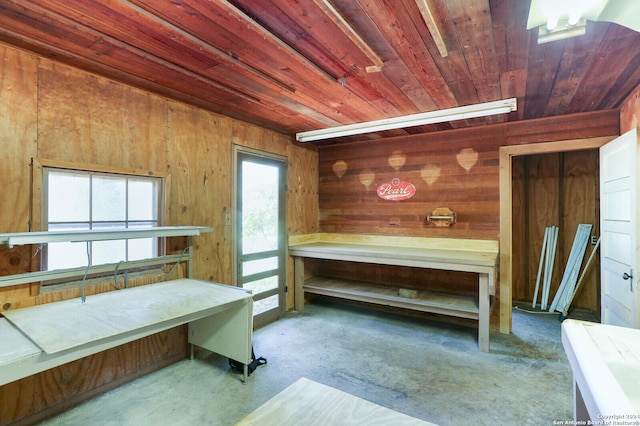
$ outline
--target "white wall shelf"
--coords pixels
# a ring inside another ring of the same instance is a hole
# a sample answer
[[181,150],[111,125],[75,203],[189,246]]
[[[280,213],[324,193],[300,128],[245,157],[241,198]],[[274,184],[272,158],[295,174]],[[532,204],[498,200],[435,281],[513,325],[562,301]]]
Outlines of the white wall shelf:
[[0,245],[5,245],[9,248],[20,245],[56,243],[57,242],[78,242],[167,237],[185,236],[190,237],[188,251],[182,255],[175,255],[159,256],[155,258],[75,268],[43,271],[28,272],[0,277],[0,288],[27,283],[56,280],[81,276],[85,273],[89,274],[115,272],[114,271],[176,262],[187,261],[189,265],[187,276],[192,277],[191,268],[192,248],[191,237],[214,231],[211,227],[195,226],[168,226],[164,227],[136,228],[105,230],[61,231],[49,231],[0,234]]
[[47,231],[33,232],[11,233],[0,234],[0,244],[5,245],[10,248],[17,245],[39,244],[59,242],[76,242],[97,241],[162,237],[189,236],[196,236],[202,233],[212,232],[213,228],[198,226],[167,226],[165,227],[135,228],[122,229],[67,231]]

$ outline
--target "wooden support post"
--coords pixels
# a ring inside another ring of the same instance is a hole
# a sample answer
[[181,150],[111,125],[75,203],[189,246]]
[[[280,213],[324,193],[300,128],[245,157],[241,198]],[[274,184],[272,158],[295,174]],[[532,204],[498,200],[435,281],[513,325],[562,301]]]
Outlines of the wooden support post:
[[489,274],[481,273],[479,275],[479,313],[478,336],[479,350],[482,352],[489,352],[489,339],[490,317],[490,307],[489,278]]
[[305,303],[303,286],[304,282],[304,261],[302,257],[297,256],[293,258],[294,260],[294,306],[295,310],[301,313],[304,311],[304,301]]

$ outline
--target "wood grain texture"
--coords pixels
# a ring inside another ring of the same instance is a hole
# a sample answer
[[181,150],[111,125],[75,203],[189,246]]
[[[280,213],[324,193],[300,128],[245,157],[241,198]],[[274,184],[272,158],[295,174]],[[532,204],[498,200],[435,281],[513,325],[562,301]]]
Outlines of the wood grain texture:
[[[140,170],[166,174],[170,182],[167,214],[171,225],[200,223],[214,228],[214,232],[195,239],[195,277],[231,284],[233,271],[231,258],[232,244],[230,227],[225,227],[225,216],[231,209],[232,145],[236,144],[259,148],[288,157],[288,178],[301,185],[301,189],[288,199],[289,218],[288,227],[302,233],[316,232],[318,228],[317,209],[317,176],[307,172],[317,169],[317,152],[295,144],[290,137],[189,106],[126,85],[2,45],[0,49],[0,113],[0,124],[12,132],[0,132],[1,146],[11,148],[0,153],[5,166],[0,177],[0,187],[5,197],[13,202],[13,208],[0,210],[1,232],[29,231],[31,158],[40,158],[67,163]],[[73,366],[88,374],[66,375],[64,366],[0,387],[0,400],[15,402],[10,411],[1,410],[2,424],[37,418],[72,405],[132,378],[186,356],[186,332],[180,328],[74,362]],[[0,310],[14,309],[79,297],[80,292],[78,285],[40,293],[31,291],[30,285],[0,288]],[[11,250],[0,248],[0,274],[10,274],[38,268],[37,251],[18,247]],[[86,286],[89,296],[115,289],[111,277]],[[163,272],[157,270],[137,277],[130,275],[129,285],[134,286],[156,282]],[[168,244],[170,253],[179,253],[187,243],[185,239],[171,238]],[[185,271],[181,265],[171,278],[185,277]],[[39,210],[33,217],[39,220]],[[66,391],[57,392],[62,385]]]
[[[461,0],[418,2],[411,0],[382,1],[318,0],[305,2],[286,0],[240,0],[159,2],[151,0],[116,2],[92,2],[84,0],[10,0],[0,4],[3,23],[0,29],[0,41],[92,72],[215,113],[226,115],[291,136],[296,132],[436,110],[517,96],[519,111],[506,115],[456,121],[334,139],[331,143],[373,140],[389,136],[404,136],[422,132],[433,133],[443,130],[548,117],[561,119],[565,114],[617,109],[640,83],[640,34],[627,27],[607,22],[590,22],[585,35],[554,43],[538,44],[535,30],[526,29],[529,2],[500,0]],[[431,11],[430,30],[420,13],[427,5]],[[438,44],[431,33],[440,35]]]
[[[513,263],[512,288],[514,300],[532,303],[544,233],[547,226],[559,226],[560,230],[550,290],[551,299],[557,290],[562,278],[578,225],[584,223],[593,225],[592,235],[599,235],[599,170],[598,150],[588,150],[514,157],[513,222],[514,235],[522,236],[513,240]],[[599,260],[596,259],[585,279],[582,287],[573,303],[574,307],[586,309],[596,313],[599,312]],[[588,246],[587,257],[592,247]],[[517,181],[522,183],[516,186]]]
[[237,426],[241,426],[272,424],[287,424],[324,425],[328,424],[353,425],[422,425],[427,426],[432,424],[386,408],[339,390],[313,381],[302,377],[237,423]]
[[[382,141],[327,146],[319,148],[319,178],[320,226],[321,232],[483,239],[501,238],[501,279],[507,280],[499,292],[509,304],[499,309],[505,316],[501,321],[503,332],[510,332],[511,270],[505,271],[511,261],[511,225],[513,210],[511,203],[511,156],[519,156],[518,152],[537,154],[548,152],[572,151],[595,147],[593,140],[600,145],[618,134],[619,116],[614,110],[597,113],[579,114],[513,123],[505,123],[474,129],[459,129],[442,132],[438,136],[428,135],[393,138]],[[375,192],[376,186],[393,178],[415,183],[417,192],[413,198],[395,203],[379,199]],[[428,211],[445,205],[458,213],[458,223],[446,229],[429,227],[425,220]],[[478,153],[478,160],[468,172],[456,162],[456,155],[469,147]],[[396,156],[399,151],[405,156],[405,163],[396,171],[389,163],[389,158]],[[500,147],[508,147],[509,174],[500,168],[508,166],[500,155]],[[525,299],[533,296],[527,296],[524,283],[521,288],[514,282],[514,289]],[[363,173],[374,178],[368,187],[360,181]],[[345,172],[339,177],[333,169],[337,162]],[[513,233],[523,251],[522,234]],[[552,148],[542,143],[549,141],[562,141]],[[457,288],[453,278],[448,285]],[[437,177],[429,183],[428,176]],[[509,188],[508,196],[502,191]]]
[[[497,239],[499,224],[499,171],[498,150],[500,146],[565,139],[565,135],[575,135],[576,138],[617,134],[618,117],[606,112],[599,114],[578,115],[555,121],[544,119],[518,123],[507,123],[470,130],[466,129],[452,130],[437,136],[425,135],[391,139],[377,142],[359,143],[323,147],[319,149],[319,182],[320,224],[321,232],[352,233],[483,239]],[[396,202],[382,200],[376,194],[376,186],[395,178],[415,184],[417,194],[410,199]],[[438,228],[426,222],[426,215],[437,207],[448,207],[457,213],[457,224],[447,228]],[[467,170],[458,161],[458,156],[470,149],[477,154],[477,161]],[[399,153],[405,158],[404,163],[396,170],[388,161]],[[345,171],[340,175],[336,174],[334,167],[338,162]],[[370,183],[362,180],[364,175],[373,179]]]
[[620,134],[623,134],[632,129],[637,128],[640,124],[640,88],[637,88],[625,101],[622,105],[621,109],[620,128],[621,129]]
[[511,333],[512,292],[513,264],[514,264],[512,239],[517,236],[514,232],[512,210],[512,194],[513,190],[512,177],[513,168],[512,163],[515,157],[545,153],[551,153],[580,151],[592,149],[598,149],[615,138],[617,133],[607,136],[582,138],[535,144],[525,144],[500,147],[499,152],[500,184],[500,245],[501,249],[500,256],[500,332],[505,333]]
[[78,163],[108,165],[153,171],[166,172],[168,162],[166,146],[166,119],[167,101],[162,98],[51,61],[41,60],[38,71],[38,157],[47,159],[69,161]]
[[84,302],[80,299],[72,299],[4,312],[4,316],[8,319],[44,351],[48,354],[53,354],[94,342],[106,341],[112,338],[173,323],[182,318],[200,316],[218,306],[246,299],[247,294],[233,287],[201,281],[186,279],[181,279],[104,293],[87,297]]
[[7,425],[22,421],[29,423],[36,423],[58,412],[68,409],[84,400],[122,384],[188,356],[187,334],[186,327],[177,327],[55,368],[8,384],[0,387],[0,399],[3,403],[0,412],[0,424]]
[[3,205],[10,206],[11,214],[0,214],[0,232],[11,230],[18,232],[29,231],[29,199],[23,195],[29,194],[30,171],[29,166],[30,158],[37,154],[37,88],[33,85],[37,72],[37,58],[29,54],[0,45],[0,147],[0,162],[2,169],[0,176],[0,191],[3,197]]

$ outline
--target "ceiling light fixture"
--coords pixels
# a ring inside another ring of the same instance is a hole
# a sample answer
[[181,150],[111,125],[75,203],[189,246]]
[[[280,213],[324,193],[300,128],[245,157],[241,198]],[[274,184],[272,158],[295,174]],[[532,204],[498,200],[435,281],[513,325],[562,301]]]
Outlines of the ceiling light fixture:
[[538,44],[586,34],[586,21],[605,21],[617,23],[637,31],[640,29],[640,22],[636,19],[640,12],[640,1],[619,0],[532,0],[526,29],[538,28]]
[[517,110],[517,98],[508,99],[490,102],[416,114],[347,125],[297,133],[295,138],[300,142],[308,142],[339,137],[349,136],[380,131],[410,127],[487,116],[506,113]]

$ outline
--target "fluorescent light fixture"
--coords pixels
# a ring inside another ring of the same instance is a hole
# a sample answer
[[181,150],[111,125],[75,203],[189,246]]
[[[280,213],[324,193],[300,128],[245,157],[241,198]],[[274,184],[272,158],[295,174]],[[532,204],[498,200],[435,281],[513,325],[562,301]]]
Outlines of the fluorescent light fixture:
[[547,25],[543,25],[538,28],[538,36],[537,43],[540,44],[583,35],[586,33],[586,20],[581,20],[572,25],[565,21],[560,21],[553,29],[549,29]]
[[441,110],[379,120],[297,133],[295,138],[300,142],[306,142],[368,133],[401,128],[459,120],[507,113],[517,110],[517,98],[508,99]]

